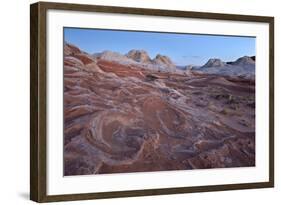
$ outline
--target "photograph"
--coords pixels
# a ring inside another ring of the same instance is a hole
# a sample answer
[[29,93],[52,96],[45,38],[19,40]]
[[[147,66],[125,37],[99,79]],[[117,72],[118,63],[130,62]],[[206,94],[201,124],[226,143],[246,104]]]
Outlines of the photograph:
[[63,161],[64,176],[142,172],[209,169],[216,168],[255,167],[255,80],[256,36],[238,36],[192,33],[182,33],[147,31],[117,30],[89,28],[63,27],[63,34]]

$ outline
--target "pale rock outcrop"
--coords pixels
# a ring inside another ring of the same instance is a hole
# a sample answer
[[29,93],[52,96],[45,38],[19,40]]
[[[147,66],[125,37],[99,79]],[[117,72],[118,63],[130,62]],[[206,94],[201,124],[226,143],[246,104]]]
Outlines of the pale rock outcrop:
[[153,63],[157,65],[166,67],[171,68],[176,68],[175,64],[172,61],[168,56],[166,56],[158,54],[153,60]]
[[234,62],[233,61],[232,65],[242,66],[255,65],[255,61],[250,57],[249,56],[246,56],[239,58]]
[[151,63],[151,60],[147,52],[143,50],[135,50],[135,49],[130,51],[125,55],[129,58],[132,59],[137,62],[142,63]]
[[211,60],[210,58],[206,64],[201,67],[203,67],[207,68],[208,67],[222,67],[226,65],[227,64],[220,59],[216,58],[212,58]]

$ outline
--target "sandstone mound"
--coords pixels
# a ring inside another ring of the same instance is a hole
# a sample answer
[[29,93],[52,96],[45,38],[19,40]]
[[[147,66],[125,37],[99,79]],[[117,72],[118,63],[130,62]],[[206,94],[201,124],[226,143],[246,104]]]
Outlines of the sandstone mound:
[[143,50],[133,50],[129,51],[126,55],[127,57],[132,59],[137,62],[144,63],[151,63],[151,60],[147,52]]
[[243,56],[245,57],[238,58],[234,63],[233,61],[233,65],[243,66],[254,65],[255,63],[255,62],[252,58],[248,56]]
[[166,67],[171,68],[176,68],[175,64],[173,63],[169,57],[162,55],[158,54],[153,60],[153,63],[157,65]]
[[92,56],[86,53],[81,51],[80,49],[75,46],[68,43],[64,43],[64,61],[65,71],[72,72],[69,70],[76,70],[74,69],[82,70],[90,72],[104,72],[97,66],[96,61]]
[[68,56],[71,55],[75,54],[76,53],[81,53],[80,49],[77,47],[71,44],[64,42],[64,55]]
[[176,68],[176,66],[171,60],[169,57],[158,54],[154,59],[151,59],[146,51],[142,50],[137,50],[135,49],[130,51],[125,55],[121,54],[117,52],[107,51],[100,53],[93,54],[92,57],[97,60],[103,60],[105,61],[119,63],[117,64],[124,65],[134,67],[141,69],[145,69],[158,71],[169,72],[184,72],[181,70]]
[[120,64],[126,64],[135,63],[132,60],[125,56],[117,52],[109,51],[103,51],[103,52],[97,55],[98,59],[109,61],[118,62]]
[[209,59],[207,63],[205,65],[201,66],[205,68],[212,67],[222,67],[226,65],[227,64],[219,59],[215,58],[212,59]]
[[223,62],[219,59],[210,59],[206,64],[201,67],[196,67],[192,68],[192,71],[218,75],[225,76],[237,77],[238,76],[249,79],[250,80],[254,80],[255,78],[255,61],[250,57],[245,56],[238,59],[234,62],[226,62],[228,63]]

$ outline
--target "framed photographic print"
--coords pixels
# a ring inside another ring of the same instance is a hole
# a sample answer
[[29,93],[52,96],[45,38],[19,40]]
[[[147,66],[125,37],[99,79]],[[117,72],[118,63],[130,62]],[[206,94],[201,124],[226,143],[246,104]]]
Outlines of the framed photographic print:
[[31,201],[44,202],[183,193],[274,187],[274,17],[271,17],[133,8],[39,2],[31,5],[30,32],[31,91],[30,190]]

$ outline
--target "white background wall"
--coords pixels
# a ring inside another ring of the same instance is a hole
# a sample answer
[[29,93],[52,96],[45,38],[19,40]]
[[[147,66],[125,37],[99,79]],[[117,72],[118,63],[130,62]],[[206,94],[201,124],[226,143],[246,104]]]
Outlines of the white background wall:
[[[16,0],[1,1],[0,12],[1,17],[0,44],[0,56],[1,62],[0,71],[0,126],[1,130],[0,139],[0,204],[31,204],[32,202],[28,200],[29,196],[29,4],[36,1]],[[279,148],[281,143],[280,134],[281,111],[279,106],[281,98],[279,89],[281,85],[280,79],[281,73],[279,69],[281,64],[280,55],[281,15],[279,1],[275,0],[169,0],[79,0],[70,1],[60,0],[62,2],[69,2],[108,5],[183,10],[228,13],[275,16],[275,124],[275,128],[276,184],[275,189],[245,190],[189,194],[179,195],[145,197],[114,199],[91,201],[67,202],[70,204],[90,204],[94,203],[98,205],[119,204],[165,204],[225,204],[229,205],[236,204],[276,204],[281,195],[280,170],[281,166],[280,161],[281,152]]]

